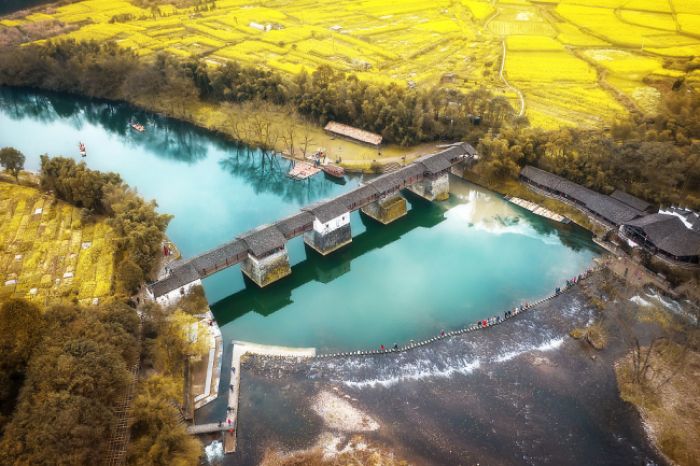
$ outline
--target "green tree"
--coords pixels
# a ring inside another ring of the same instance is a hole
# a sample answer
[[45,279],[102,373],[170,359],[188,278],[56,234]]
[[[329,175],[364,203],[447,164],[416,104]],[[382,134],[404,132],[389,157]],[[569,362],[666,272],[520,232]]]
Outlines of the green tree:
[[18,150],[12,147],[5,147],[0,150],[0,165],[13,176],[18,180],[19,173],[24,168],[25,156]]
[[142,270],[133,260],[128,257],[121,261],[117,268],[116,278],[122,291],[129,295],[132,295],[138,292],[144,277]]
[[155,375],[145,380],[139,387],[139,393],[134,401],[132,414],[131,439],[128,452],[127,461],[128,465],[141,466],[164,465],[191,466],[198,465],[202,446],[199,441],[188,434],[181,420],[181,415],[176,406],[180,390],[177,383],[170,377]]
[[9,299],[0,306],[0,367],[13,372],[22,371],[35,348],[41,340],[45,327],[44,320],[40,310],[36,305],[22,299]]
[[0,305],[0,430],[14,409],[17,396],[24,381],[27,363],[40,341],[45,330],[45,324],[40,310],[37,306],[22,299],[11,299]]

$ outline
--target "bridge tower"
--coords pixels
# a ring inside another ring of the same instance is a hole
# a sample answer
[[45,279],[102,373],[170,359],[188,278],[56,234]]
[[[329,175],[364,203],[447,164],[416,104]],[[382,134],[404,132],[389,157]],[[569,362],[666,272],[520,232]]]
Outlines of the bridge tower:
[[433,155],[429,155],[417,159],[416,163],[422,165],[424,169],[422,180],[419,182],[409,186],[408,189],[419,196],[431,201],[443,201],[448,199],[449,195],[449,174],[452,164],[447,158]]
[[280,230],[275,225],[265,225],[246,233],[238,238],[248,245],[248,253],[241,265],[242,272],[251,280],[260,287],[264,287],[292,273],[287,252],[285,245],[286,239]]
[[307,245],[322,255],[326,255],[352,242],[352,236],[350,222],[350,213],[343,200],[333,200],[323,204],[310,206],[302,210],[309,212],[314,215],[313,227],[311,231],[305,233],[304,240]]

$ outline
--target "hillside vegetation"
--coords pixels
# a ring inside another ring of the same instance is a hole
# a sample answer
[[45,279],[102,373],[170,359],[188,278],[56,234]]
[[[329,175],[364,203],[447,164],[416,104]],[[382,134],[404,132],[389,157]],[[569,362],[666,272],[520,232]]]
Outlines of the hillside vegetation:
[[352,73],[365,83],[429,88],[434,86],[468,93],[483,87],[508,100],[518,111],[522,110],[534,126],[550,129],[566,126],[599,128],[631,112],[654,112],[661,93],[674,79],[684,79],[696,87],[700,84],[700,46],[700,3],[678,0],[550,0],[535,2],[524,0],[453,0],[388,2],[383,0],[296,1],[286,0],[182,0],[177,2],[153,0],[87,0],[13,15],[0,21],[0,43],[43,42],[47,36],[64,39],[112,41],[144,57],[153,57],[160,52],[186,59],[202,58],[212,68],[232,61],[293,76],[325,65],[335,71]]

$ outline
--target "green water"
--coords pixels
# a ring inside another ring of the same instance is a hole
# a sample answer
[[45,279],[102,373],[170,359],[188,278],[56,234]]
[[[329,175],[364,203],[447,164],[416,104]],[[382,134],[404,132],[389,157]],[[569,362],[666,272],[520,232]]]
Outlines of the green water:
[[[288,345],[308,345],[323,348],[368,348],[432,336],[442,329],[452,329],[549,293],[566,279],[587,268],[597,253],[588,233],[573,227],[556,225],[508,203],[496,195],[452,177],[450,200],[433,204],[409,195],[410,214],[390,225],[382,226],[354,212],[351,217],[353,244],[325,258],[307,250],[300,237],[288,242],[292,275],[262,290],[243,280],[238,265],[205,280],[205,288],[226,340],[237,339]],[[285,177],[289,162],[237,146],[209,133],[123,105],[24,90],[0,89],[0,146],[13,145],[27,154],[27,169],[38,169],[39,154],[64,155],[78,159],[77,143],[82,140],[88,147],[86,162],[91,168],[118,172],[145,197],[157,199],[161,211],[175,215],[167,233],[187,257],[200,253],[260,224],[270,222],[296,211],[302,205],[346,191],[362,180],[356,176],[341,186],[319,175],[303,183]],[[143,135],[128,129],[132,119],[146,124],[147,130]]]

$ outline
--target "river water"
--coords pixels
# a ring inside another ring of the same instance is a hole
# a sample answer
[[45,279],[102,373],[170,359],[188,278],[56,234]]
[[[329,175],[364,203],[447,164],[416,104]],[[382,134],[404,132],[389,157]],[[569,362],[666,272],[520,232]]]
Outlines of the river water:
[[[205,289],[226,341],[238,339],[267,343],[335,349],[369,348],[417,339],[458,327],[552,292],[557,285],[588,267],[598,252],[588,233],[576,227],[554,224],[506,202],[498,195],[452,177],[450,200],[432,204],[407,194],[411,211],[403,218],[385,227],[354,212],[351,217],[353,244],[325,258],[307,250],[299,237],[288,243],[293,275],[262,290],[243,280],[238,265],[205,280]],[[362,181],[362,176],[351,176],[343,186],[319,175],[302,183],[285,177],[290,162],[241,147],[205,131],[125,105],[20,89],[0,89],[0,146],[15,146],[27,156],[26,169],[38,170],[40,154],[61,155],[79,159],[78,141],[87,144],[88,156],[83,160],[91,168],[117,172],[146,198],[157,200],[161,211],[175,215],[167,232],[187,258],[227,241],[249,229],[292,213],[304,205],[346,191]],[[147,132],[137,133],[129,128],[131,120],[146,124]]]

